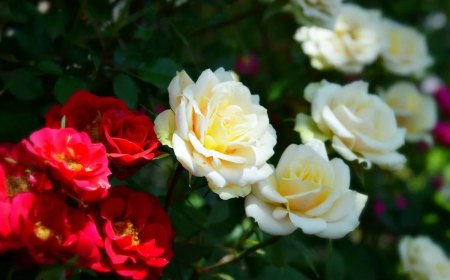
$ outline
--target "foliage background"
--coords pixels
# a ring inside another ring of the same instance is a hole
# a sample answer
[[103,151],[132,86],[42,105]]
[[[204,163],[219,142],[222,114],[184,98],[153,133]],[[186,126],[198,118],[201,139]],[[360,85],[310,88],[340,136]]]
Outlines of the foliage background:
[[[177,8],[173,2],[136,0],[114,1],[73,1],[53,0],[46,14],[37,11],[38,1],[5,0],[0,3],[0,142],[16,142],[43,126],[43,115],[53,104],[65,102],[74,90],[84,88],[100,96],[114,96],[124,99],[131,108],[144,110],[153,118],[161,110],[168,107],[167,86],[177,70],[185,69],[194,80],[205,69],[223,67],[228,70],[235,69],[236,58],[253,53],[260,62],[260,72],[253,76],[240,75],[241,80],[255,94],[259,94],[278,136],[276,154],[270,161],[275,164],[287,144],[301,142],[293,127],[295,114],[309,111],[301,93],[308,83],[325,79],[338,83],[359,79],[369,81],[372,93],[402,78],[386,73],[378,61],[355,78],[332,71],[320,72],[310,67],[309,61],[293,38],[298,25],[292,16],[282,10],[287,1],[190,1]],[[450,153],[448,148],[439,146],[428,149],[408,143],[402,150],[408,157],[408,170],[394,174],[374,168],[368,171],[353,167],[352,189],[369,195],[369,201],[361,217],[361,224],[358,230],[341,240],[330,241],[302,234],[299,230],[294,234],[275,240],[259,231],[253,222],[244,216],[243,199],[223,201],[209,191],[204,179],[190,178],[185,170],[181,172],[182,179],[176,187],[169,213],[177,233],[175,248],[176,256],[166,270],[164,279],[403,279],[399,266],[397,243],[401,236],[423,234],[429,236],[450,252],[450,204],[437,195],[433,184],[438,175],[450,182]],[[436,73],[445,81],[450,82],[450,24],[438,30],[427,29],[424,23],[430,14],[442,12],[450,19],[450,2],[437,0],[363,0],[354,2],[364,7],[381,9],[386,16],[417,28],[426,34],[430,51],[436,60],[430,71]],[[168,185],[177,163],[172,157],[151,163],[126,183],[134,189],[152,192],[164,205]],[[16,266],[10,254],[0,256],[0,279],[24,279],[38,273],[42,280],[62,276],[63,267],[26,268]],[[252,246],[266,241],[274,244],[245,254],[238,261],[210,270],[201,269],[216,263],[224,256],[236,256]],[[74,271],[71,277],[85,279],[93,276],[86,272]],[[398,196],[407,199],[407,208],[397,207]],[[385,212],[376,214],[372,207],[381,203],[385,206]],[[102,275],[106,279],[115,277]]]

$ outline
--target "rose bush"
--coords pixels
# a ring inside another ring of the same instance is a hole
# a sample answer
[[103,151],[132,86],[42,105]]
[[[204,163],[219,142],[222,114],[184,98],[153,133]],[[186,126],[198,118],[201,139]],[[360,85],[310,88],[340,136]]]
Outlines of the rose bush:
[[219,194],[222,199],[248,195],[250,188],[250,184],[268,177],[273,172],[266,162],[274,153],[273,148],[276,142],[276,134],[269,121],[266,109],[259,104],[259,97],[251,94],[248,88],[233,79],[231,74],[223,69],[219,69],[214,72],[207,70],[203,71],[195,84],[183,70],[172,80],[168,88],[169,94],[170,109],[165,111],[158,115],[155,121],[155,128],[159,139],[162,143],[172,147],[178,160],[192,175],[207,178],[211,190]]

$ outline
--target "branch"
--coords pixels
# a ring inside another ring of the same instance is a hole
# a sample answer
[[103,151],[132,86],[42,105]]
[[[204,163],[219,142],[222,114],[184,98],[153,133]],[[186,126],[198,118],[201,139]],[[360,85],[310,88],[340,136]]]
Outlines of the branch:
[[228,254],[223,257],[216,263],[212,265],[203,267],[197,268],[196,272],[200,274],[204,273],[208,273],[210,271],[237,261],[258,250],[273,244],[277,242],[281,237],[282,236],[275,236],[271,238],[255,245],[239,253],[235,254]]

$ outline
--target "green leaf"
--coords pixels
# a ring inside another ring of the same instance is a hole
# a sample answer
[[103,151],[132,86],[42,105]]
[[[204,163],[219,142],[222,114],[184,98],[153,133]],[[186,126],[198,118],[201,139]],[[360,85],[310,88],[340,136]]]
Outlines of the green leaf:
[[62,75],[62,70],[60,66],[54,62],[49,60],[42,60],[44,61],[40,61],[36,66],[37,69],[46,74],[55,75],[60,76],[58,75]]
[[138,72],[138,77],[144,81],[148,82],[148,83],[152,84],[161,89],[166,89],[168,86],[172,78],[175,77],[177,71],[181,70],[181,68],[178,64],[171,60],[167,58],[158,58],[152,65],[148,67],[145,66],[142,70]]
[[35,73],[27,69],[19,69],[4,75],[3,78],[7,89],[17,98],[24,101],[27,101],[35,99],[44,94],[42,82],[35,74]]
[[113,83],[114,94],[119,98],[123,99],[129,108],[135,109],[137,104],[139,95],[140,93],[140,89],[136,83],[129,76],[122,74],[118,74],[120,75],[115,76]]
[[286,80],[282,80],[274,83],[273,84],[270,89],[268,93],[268,101],[271,102],[277,100],[282,94],[284,92],[282,91],[286,89],[288,85],[288,81]]
[[296,131],[299,133],[303,143],[305,143],[310,140],[314,138],[323,141],[324,141],[330,138],[321,132],[317,125],[311,117],[305,114],[301,113],[299,113],[296,117],[296,121],[294,129]]
[[67,15],[62,11],[58,11],[56,12],[47,14],[44,18],[44,23],[48,34],[50,35],[51,39],[54,39],[59,36],[63,34],[64,34],[65,27],[68,21]]
[[87,89],[87,87],[85,83],[77,78],[76,78],[72,76],[63,76],[57,80],[54,89],[54,94],[59,103],[64,104],[73,93],[78,90],[83,89]]

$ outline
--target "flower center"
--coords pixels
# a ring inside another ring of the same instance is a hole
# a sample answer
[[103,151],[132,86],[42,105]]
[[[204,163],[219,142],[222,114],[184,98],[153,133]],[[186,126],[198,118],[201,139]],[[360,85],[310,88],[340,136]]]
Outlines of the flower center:
[[79,171],[83,169],[83,165],[79,163],[74,159],[72,157],[68,157],[66,154],[62,153],[58,154],[56,154],[55,153],[54,158],[59,161],[63,161],[67,167],[69,169],[73,171]]
[[36,221],[34,228],[34,232],[37,238],[43,241],[45,241],[49,239],[50,237],[54,235],[54,233],[52,230],[45,226],[39,221],[37,223]]
[[12,197],[19,193],[26,192],[29,190],[29,186],[27,180],[26,181],[23,177],[11,176],[13,175],[10,175],[6,176],[7,187],[8,197]]
[[139,234],[138,232],[131,221],[127,220],[125,221],[121,221],[114,223],[114,232],[122,237],[127,236],[131,237],[132,241],[132,245],[137,245],[140,243]]

